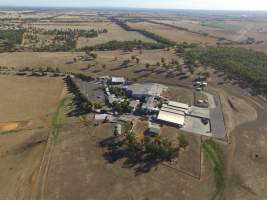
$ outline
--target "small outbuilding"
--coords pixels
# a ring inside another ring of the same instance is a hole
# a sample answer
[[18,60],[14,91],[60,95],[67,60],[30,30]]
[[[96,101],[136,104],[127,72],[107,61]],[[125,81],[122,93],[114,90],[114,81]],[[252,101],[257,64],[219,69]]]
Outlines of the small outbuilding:
[[126,81],[124,77],[111,77],[109,83],[112,85],[121,85],[125,84]]
[[153,123],[150,122],[149,124],[148,133],[149,135],[154,136],[161,134],[160,133],[161,128],[159,124]]

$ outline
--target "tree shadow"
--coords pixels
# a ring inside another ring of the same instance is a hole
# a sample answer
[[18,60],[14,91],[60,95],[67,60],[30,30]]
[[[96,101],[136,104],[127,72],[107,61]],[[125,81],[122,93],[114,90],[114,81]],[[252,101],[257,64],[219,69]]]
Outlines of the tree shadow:
[[108,162],[112,164],[113,164],[123,159],[123,163],[122,167],[124,168],[133,169],[135,173],[136,177],[137,176],[150,172],[153,168],[154,170],[158,165],[160,163],[164,161],[163,159],[153,157],[142,150],[131,150],[126,147],[125,143],[126,142],[121,140],[115,141],[117,140],[113,137],[109,137],[99,142],[99,146],[104,149],[103,158]]
[[84,102],[83,101],[80,97],[80,95],[76,87],[72,82],[69,77],[65,78],[64,77],[64,81],[67,87],[68,92],[73,94],[74,95],[73,102],[73,109],[69,112],[67,114],[68,117],[75,117],[87,114],[91,111],[87,109],[86,109],[82,106]]

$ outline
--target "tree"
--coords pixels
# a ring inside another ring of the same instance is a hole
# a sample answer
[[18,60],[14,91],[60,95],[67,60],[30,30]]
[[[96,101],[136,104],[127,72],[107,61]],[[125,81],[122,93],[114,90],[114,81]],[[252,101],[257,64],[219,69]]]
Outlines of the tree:
[[138,58],[136,58],[136,63],[139,64],[140,63],[140,59]]
[[58,68],[56,68],[55,71],[56,73],[60,73],[60,69]]
[[181,66],[178,62],[176,65],[176,71],[181,71]]
[[106,69],[106,64],[103,64],[102,67],[104,69]]
[[165,58],[163,56],[161,59],[162,64],[163,63],[165,63]]
[[142,148],[140,143],[137,140],[134,133],[127,133],[126,136],[126,144],[129,150],[133,153],[135,153],[135,152],[140,150]]
[[98,55],[95,53],[91,53],[90,56],[95,59],[96,59]]
[[150,64],[148,63],[146,63],[146,69],[148,70],[150,68]]
[[184,135],[182,134],[178,137],[179,143],[179,147],[185,149],[186,149],[186,148],[189,144]]
[[189,67],[189,72],[192,74],[194,74],[195,70],[195,67],[192,65],[187,66]]
[[130,60],[128,59],[126,60],[124,60],[122,64],[124,66],[128,66],[128,65],[130,62]]
[[44,71],[42,67],[39,67],[38,71],[41,72],[43,72]]
[[132,61],[133,60],[136,58],[133,54],[131,57]]

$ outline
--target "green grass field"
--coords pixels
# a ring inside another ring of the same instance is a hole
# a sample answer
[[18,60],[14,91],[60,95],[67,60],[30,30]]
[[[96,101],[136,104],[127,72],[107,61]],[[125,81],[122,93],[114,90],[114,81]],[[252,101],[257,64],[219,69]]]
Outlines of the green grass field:
[[61,99],[59,103],[56,111],[53,118],[52,125],[52,130],[53,128],[52,134],[56,137],[58,136],[59,130],[62,126],[62,123],[64,115],[64,107],[69,104],[72,100],[72,98],[70,97],[66,97],[62,99]]
[[205,153],[210,157],[213,162],[214,166],[215,179],[217,186],[218,190],[220,190],[224,185],[224,165],[222,153],[218,145],[213,139],[209,139],[202,144],[202,147]]

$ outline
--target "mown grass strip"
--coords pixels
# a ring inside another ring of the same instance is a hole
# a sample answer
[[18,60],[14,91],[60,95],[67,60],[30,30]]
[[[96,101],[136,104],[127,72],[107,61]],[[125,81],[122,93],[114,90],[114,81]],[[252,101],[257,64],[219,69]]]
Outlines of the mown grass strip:
[[57,137],[59,132],[59,129],[62,127],[62,123],[64,114],[64,109],[65,105],[71,101],[73,99],[70,97],[66,97],[62,99],[61,99],[59,103],[56,111],[53,118],[52,125],[52,132],[53,136]]
[[222,153],[218,145],[213,139],[210,139],[206,141],[202,144],[203,151],[204,150],[214,163],[214,169],[216,185],[218,190],[219,190],[224,187],[224,165]]

